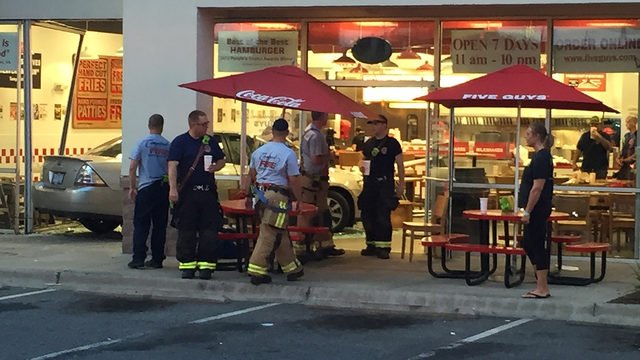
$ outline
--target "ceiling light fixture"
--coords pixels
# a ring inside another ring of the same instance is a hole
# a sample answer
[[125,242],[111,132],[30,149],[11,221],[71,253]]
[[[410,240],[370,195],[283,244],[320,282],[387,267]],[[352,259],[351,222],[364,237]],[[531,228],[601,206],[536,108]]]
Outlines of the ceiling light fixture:
[[426,71],[433,71],[433,69],[434,69],[432,65],[430,65],[428,61],[424,61],[426,62],[415,69],[417,70]]
[[388,58],[387,60],[381,63],[381,67],[386,68],[396,68],[399,66]]
[[341,56],[333,61],[333,63],[344,68],[352,68],[356,66],[357,65],[356,61],[348,56],[347,55],[347,50],[345,50]]
[[417,53],[412,50],[411,39],[411,22],[409,22],[408,33],[408,43],[407,48],[398,55],[397,59],[417,60],[422,58],[417,54]]
[[409,47],[403,51],[398,55],[397,59],[408,60],[420,60],[421,58],[418,53],[414,52],[411,48],[412,47]]
[[351,73],[356,73],[365,74],[369,72],[366,68],[362,67],[362,65],[358,63],[357,66],[349,71]]

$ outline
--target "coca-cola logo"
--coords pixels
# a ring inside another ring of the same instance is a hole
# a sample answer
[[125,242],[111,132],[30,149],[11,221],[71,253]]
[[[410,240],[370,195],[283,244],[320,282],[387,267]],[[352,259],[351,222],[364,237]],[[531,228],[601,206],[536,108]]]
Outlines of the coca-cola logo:
[[273,96],[256,93],[254,90],[242,90],[237,93],[235,97],[242,99],[246,99],[260,102],[273,105],[290,108],[296,108],[300,107],[305,100],[284,96]]

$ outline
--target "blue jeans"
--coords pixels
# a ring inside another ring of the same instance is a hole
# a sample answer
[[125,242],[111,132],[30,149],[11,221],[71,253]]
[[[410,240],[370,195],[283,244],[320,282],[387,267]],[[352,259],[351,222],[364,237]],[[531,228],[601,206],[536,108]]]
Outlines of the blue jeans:
[[152,225],[153,227],[150,242],[152,253],[152,258],[157,261],[161,261],[165,259],[165,253],[164,249],[165,245],[169,203],[168,197],[169,187],[167,183],[161,181],[157,181],[139,190],[136,197],[133,223],[134,227],[133,238],[133,260],[145,261],[147,253],[147,239]]

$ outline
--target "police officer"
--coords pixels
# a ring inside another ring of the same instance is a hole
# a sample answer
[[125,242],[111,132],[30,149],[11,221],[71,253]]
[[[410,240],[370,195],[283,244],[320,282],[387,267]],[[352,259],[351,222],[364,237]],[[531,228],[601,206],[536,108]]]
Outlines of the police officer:
[[299,177],[300,173],[295,152],[285,145],[285,141],[288,134],[288,123],[281,118],[272,123],[273,137],[271,141],[255,150],[251,157],[249,174],[254,194],[258,198],[257,209],[261,220],[259,236],[249,262],[248,271],[252,284],[257,285],[271,282],[271,278],[268,274],[269,259],[274,251],[276,259],[287,276],[287,281],[293,281],[304,275],[301,263],[296,258],[286,228],[289,222],[289,217],[288,213],[291,208],[291,197],[301,198],[300,184]]
[[[329,165],[332,156],[327,141],[320,131],[327,125],[328,117],[327,113],[321,112],[312,112],[312,122],[305,129],[301,143],[302,169],[302,201],[316,206],[318,210],[316,214],[309,216],[300,216],[298,225],[303,226],[321,226],[331,228],[332,223],[327,201],[329,185]],[[318,247],[315,254],[317,258],[343,255],[346,251],[335,247],[332,233],[314,234],[314,242]]]
[[[381,259],[389,259],[391,244],[392,229],[390,216],[392,211],[398,206],[398,200],[404,192],[404,168],[402,150],[398,141],[388,136],[388,119],[383,115],[379,115],[377,119],[367,121],[373,128],[373,135],[364,145],[363,153],[364,160],[369,162],[369,166],[364,165],[360,167],[364,175],[364,188],[358,199],[358,205],[361,210],[361,216],[366,235],[366,248],[361,251],[362,256],[376,256]],[[399,181],[396,191],[394,192],[395,183],[394,178],[394,161],[397,165]]]
[[[132,261],[128,263],[128,268],[139,269],[144,267],[155,268],[162,268],[165,257],[164,249],[165,245],[169,203],[168,198],[169,187],[167,181],[167,161],[170,143],[162,135],[164,120],[161,114],[154,114],[149,117],[148,124],[149,134],[137,143],[130,156],[129,177],[130,185],[129,196],[130,200],[135,200],[133,227],[133,252]],[[147,255],[147,238],[153,225],[150,241],[152,257],[149,261],[145,262]]]
[[[199,110],[194,110],[188,115],[189,131],[176,137],[172,142],[170,147],[168,163],[170,189],[169,198],[174,204],[174,215],[177,219],[178,238],[176,248],[176,255],[183,279],[190,279],[195,277],[196,270],[199,270],[199,277],[206,280],[210,279],[216,267],[216,256],[217,232],[222,220],[218,202],[218,196],[213,173],[223,168],[225,164],[225,156],[218,144],[211,136],[206,134],[209,125],[209,121],[206,114]],[[211,160],[211,164],[205,169],[205,157]]]

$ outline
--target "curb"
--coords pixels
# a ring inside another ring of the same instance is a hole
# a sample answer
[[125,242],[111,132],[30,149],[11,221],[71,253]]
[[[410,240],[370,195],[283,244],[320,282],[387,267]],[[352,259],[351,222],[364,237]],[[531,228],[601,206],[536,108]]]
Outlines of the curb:
[[57,271],[45,270],[0,270],[0,277],[4,285],[36,287],[59,286],[69,290],[112,295],[141,296],[156,298],[207,300],[217,302],[243,301],[295,303],[311,306],[378,311],[391,311],[430,314],[473,316],[532,318],[610,325],[640,327],[640,305],[632,305],[601,303],[558,303],[551,300],[534,300],[528,299],[445,294],[439,293],[378,290],[373,288],[348,289],[323,286],[303,286],[304,282],[288,285],[275,284],[255,286],[247,282],[186,280],[175,278],[143,278],[107,273],[66,270]]

